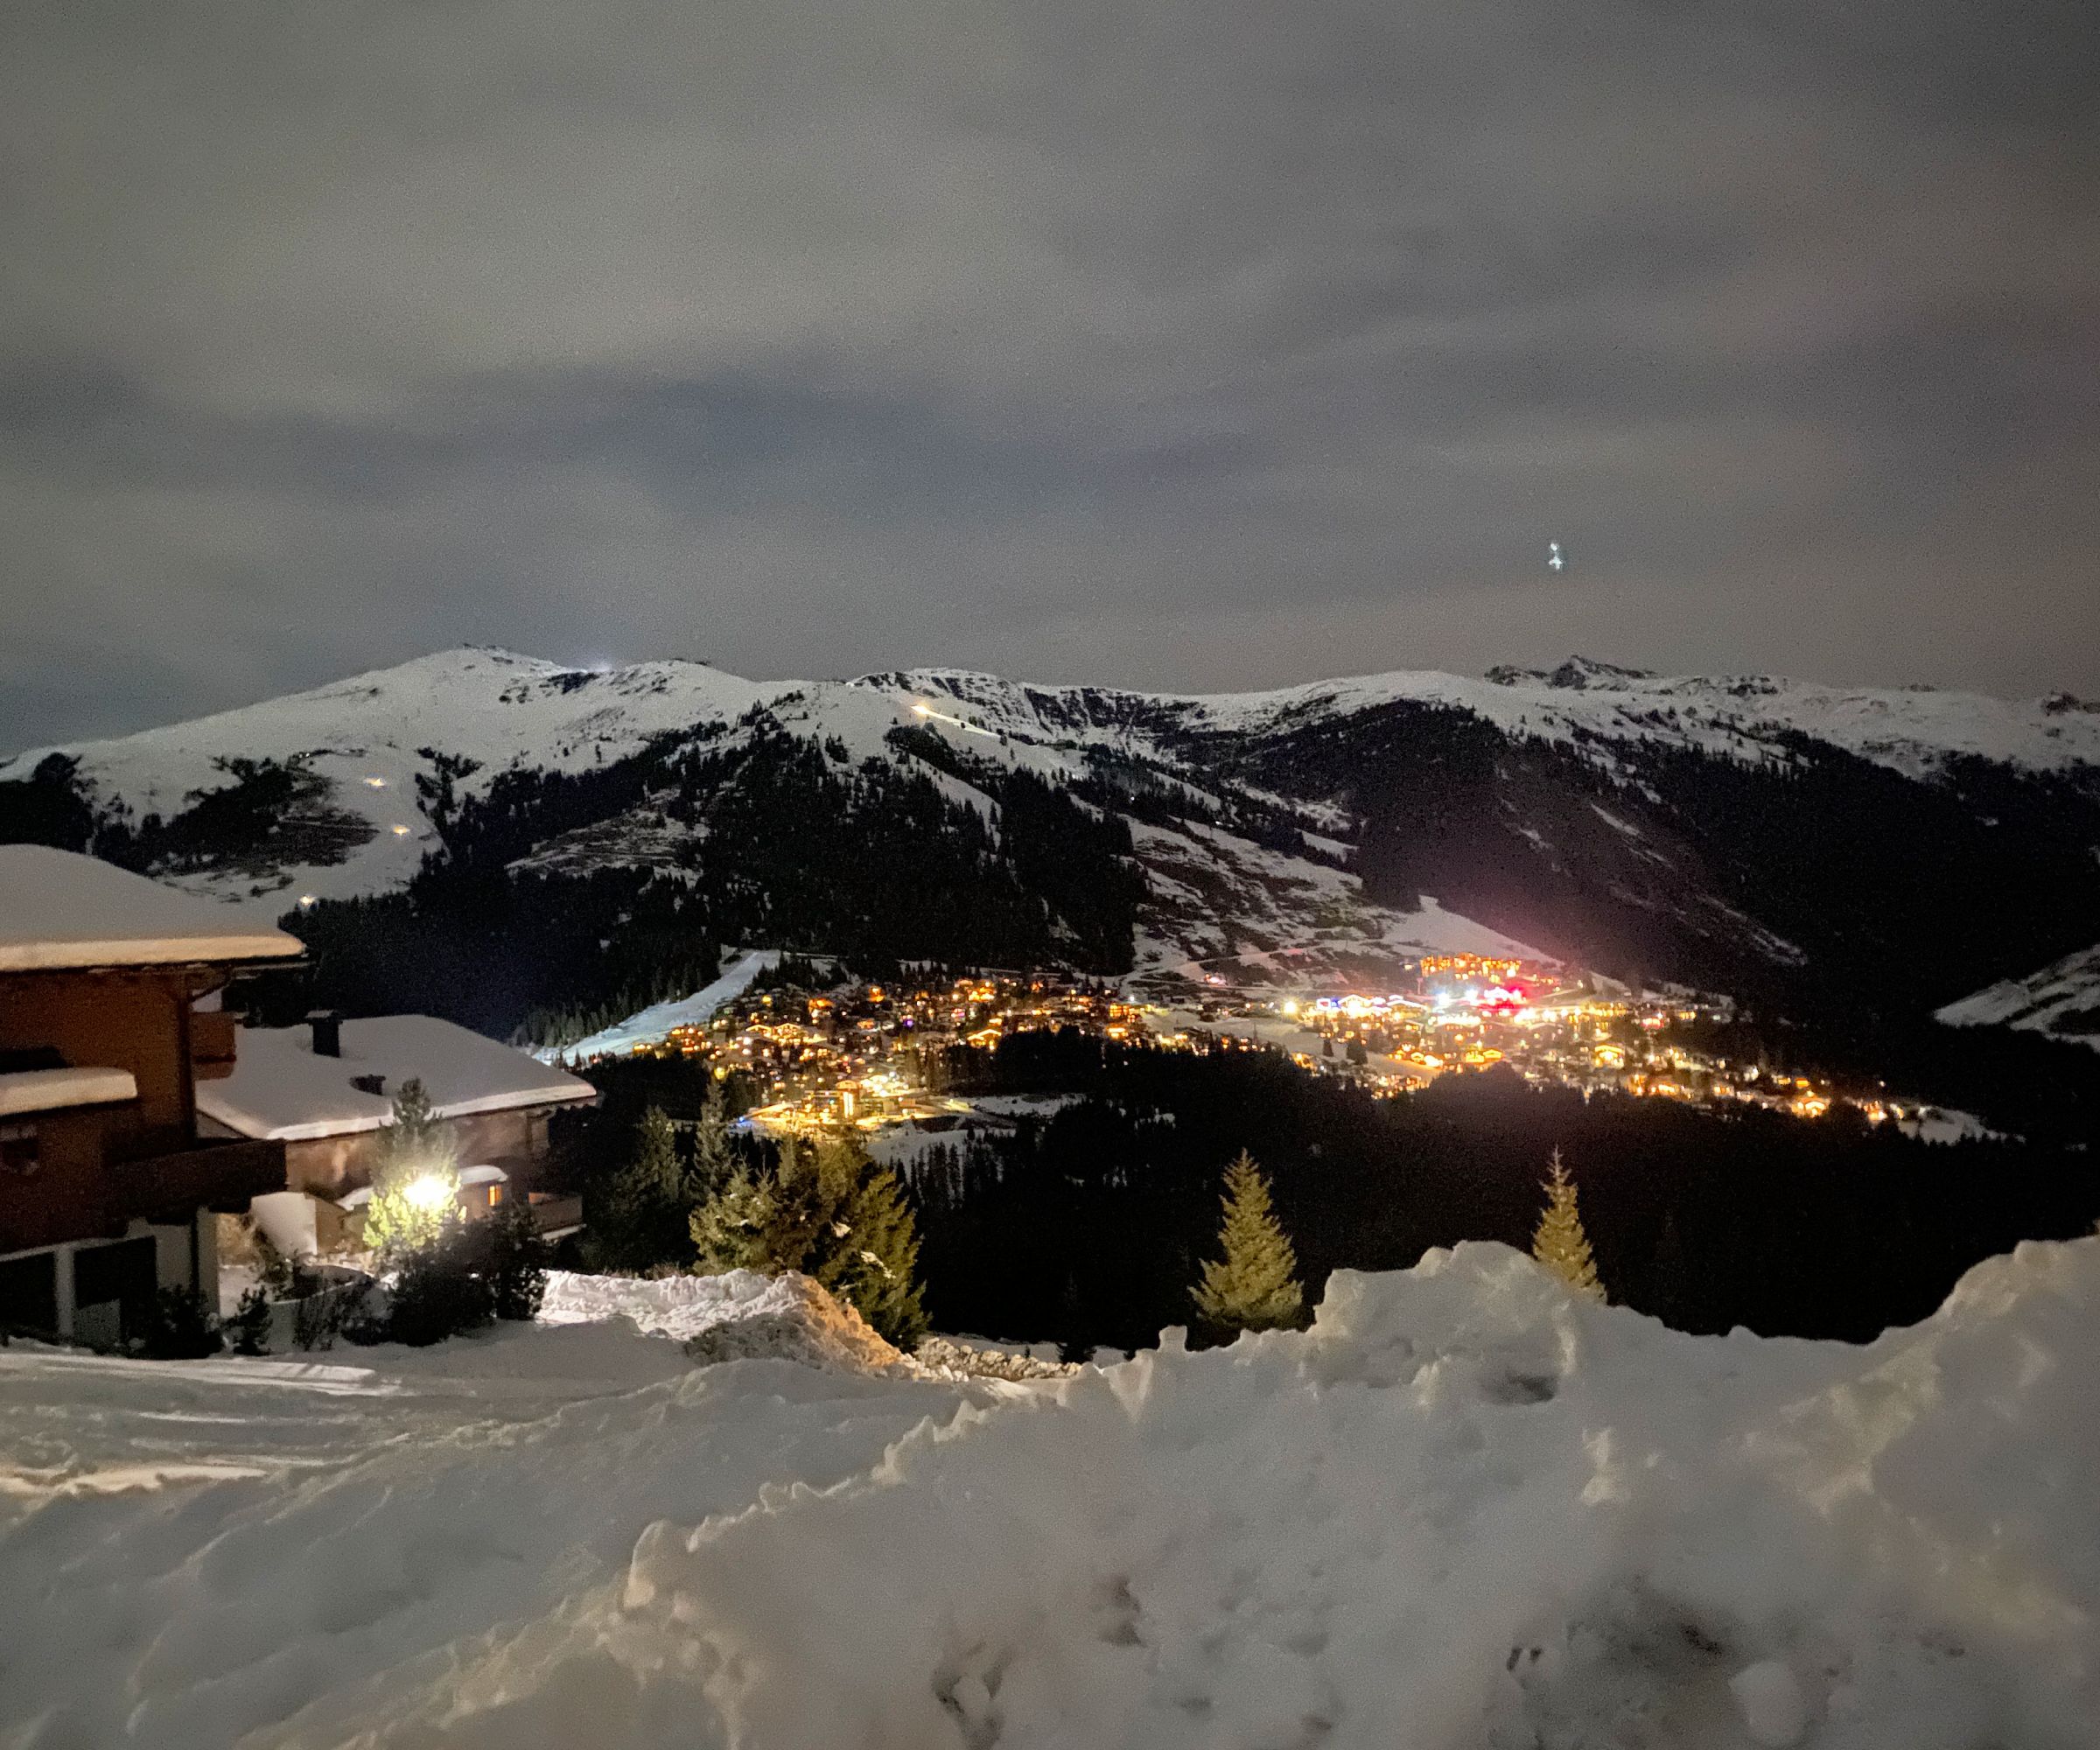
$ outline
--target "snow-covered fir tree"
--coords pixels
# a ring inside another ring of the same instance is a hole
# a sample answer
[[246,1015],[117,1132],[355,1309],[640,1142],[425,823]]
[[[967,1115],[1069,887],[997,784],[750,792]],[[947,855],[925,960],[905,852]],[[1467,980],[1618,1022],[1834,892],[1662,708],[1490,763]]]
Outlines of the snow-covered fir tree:
[[1579,1216],[1576,1185],[1567,1171],[1557,1146],[1550,1158],[1550,1177],[1543,1184],[1549,1199],[1535,1233],[1532,1248],[1534,1256],[1578,1292],[1600,1302],[1606,1298]]
[[1221,1234],[1222,1258],[1206,1263],[1192,1297],[1203,1320],[1220,1333],[1296,1326],[1303,1311],[1303,1291],[1296,1278],[1296,1254],[1273,1210],[1268,1181],[1244,1150],[1225,1170]]

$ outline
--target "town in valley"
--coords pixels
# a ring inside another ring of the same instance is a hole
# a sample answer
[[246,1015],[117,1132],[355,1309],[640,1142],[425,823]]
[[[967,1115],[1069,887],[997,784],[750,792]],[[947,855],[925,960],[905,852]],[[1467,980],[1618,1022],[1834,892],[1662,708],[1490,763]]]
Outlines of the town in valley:
[[1069,1030],[1117,1044],[1177,1051],[1268,1051],[1284,1055],[1306,1073],[1357,1082],[1378,1097],[1400,1097],[1439,1080],[1504,1069],[1530,1085],[1673,1101],[1717,1112],[1759,1109],[1810,1120],[1849,1105],[1870,1125],[1892,1123],[1910,1135],[1959,1135],[1974,1122],[1919,1100],[1775,1068],[1754,1052],[1731,1058],[1710,1039],[1739,1018],[1729,997],[1683,990],[1645,991],[1555,963],[1451,952],[1394,962],[1379,989],[1242,984],[1194,965],[1175,978],[1110,982],[1060,970],[978,971],[951,978],[861,980],[823,957],[791,959],[726,998],[711,1013],[596,1048],[542,1053],[581,1074],[621,1057],[686,1060],[737,1082],[749,1105],[742,1123],[761,1134],[811,1136],[852,1128],[902,1159],[917,1139],[1015,1122],[1015,1098],[956,1092],[953,1053],[990,1052],[1015,1035]]

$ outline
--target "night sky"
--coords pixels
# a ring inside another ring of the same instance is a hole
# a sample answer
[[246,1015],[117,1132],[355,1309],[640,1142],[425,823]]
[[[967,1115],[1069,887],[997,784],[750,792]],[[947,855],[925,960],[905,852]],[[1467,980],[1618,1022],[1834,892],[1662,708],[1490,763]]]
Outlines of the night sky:
[[14,0],[0,32],[0,748],[148,725],[473,640],[579,662],[693,655],[756,676],[844,674],[928,662],[1174,690],[1278,685],[1336,673],[1592,656],[1676,670],[1770,669],[1835,681],[2100,693],[2100,9],[2090,0],[1790,0],[1720,5],[1483,0],[898,4],[111,4]]

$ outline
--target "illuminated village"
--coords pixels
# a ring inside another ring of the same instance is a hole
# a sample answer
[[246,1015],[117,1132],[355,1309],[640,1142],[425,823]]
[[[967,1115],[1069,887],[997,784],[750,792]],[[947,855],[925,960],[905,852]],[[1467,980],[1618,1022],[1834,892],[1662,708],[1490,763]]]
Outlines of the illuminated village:
[[1381,1096],[1398,1096],[1441,1077],[1507,1067],[1532,1084],[1668,1099],[1718,1110],[1753,1106],[1815,1118],[1848,1097],[1870,1123],[1915,1123],[1926,1109],[1882,1096],[1842,1096],[1829,1083],[1700,1050],[1683,1036],[1696,1024],[1732,1020],[1734,1005],[1723,997],[1635,995],[1601,979],[1572,977],[1546,964],[1459,955],[1426,956],[1402,970],[1399,990],[1321,993],[1193,984],[1176,1000],[1140,1000],[1117,986],[1056,973],[982,973],[934,986],[847,983],[818,993],[785,984],[735,996],[709,1018],[635,1046],[635,1054],[704,1060],[721,1077],[747,1077],[753,1101],[747,1122],[768,1134],[807,1134],[850,1125],[868,1133],[948,1130],[986,1104],[950,1092],[949,1053],[957,1046],[989,1050],[1012,1034],[1060,1029],[1173,1050],[1267,1049],[1284,1053],[1306,1072],[1356,1081]]

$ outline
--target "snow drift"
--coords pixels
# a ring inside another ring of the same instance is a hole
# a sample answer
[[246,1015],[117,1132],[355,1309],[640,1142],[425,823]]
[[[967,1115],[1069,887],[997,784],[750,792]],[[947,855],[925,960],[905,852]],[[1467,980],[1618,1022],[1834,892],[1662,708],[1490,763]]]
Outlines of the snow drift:
[[[1812,1745],[1828,1750],[2092,1746],[2100,1710],[2100,1499],[2090,1484],[2100,1431],[2100,1242],[2030,1246],[1972,1270],[1938,1315],[1868,1347],[1676,1334],[1630,1312],[1572,1300],[1526,1259],[1494,1245],[1432,1254],[1410,1273],[1334,1278],[1312,1329],[1194,1354],[1172,1343],[1127,1363],[1030,1385],[821,1373],[774,1360],[691,1369],[678,1343],[607,1318],[382,1361],[366,1389],[212,1363],[158,1368],[0,1355],[0,1550],[13,1583],[0,1601],[0,1737],[37,1745],[644,1746],[1496,1746]],[[662,1284],[662,1330],[680,1337],[679,1284]],[[571,1278],[553,1316],[596,1317]],[[137,1479],[84,1494],[82,1468]]]
[[854,1307],[840,1302],[808,1278],[792,1271],[775,1278],[740,1270],[717,1276],[679,1276],[645,1280],[550,1271],[540,1322],[554,1326],[624,1318],[642,1333],[676,1338],[698,1362],[778,1357],[822,1369],[907,1376],[916,1371],[909,1360],[874,1332]]

